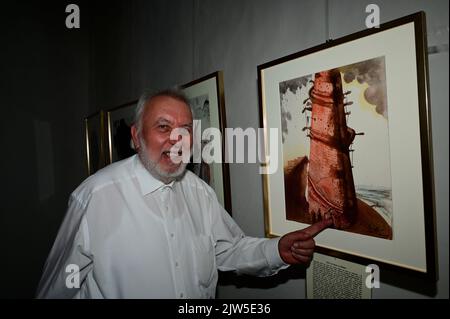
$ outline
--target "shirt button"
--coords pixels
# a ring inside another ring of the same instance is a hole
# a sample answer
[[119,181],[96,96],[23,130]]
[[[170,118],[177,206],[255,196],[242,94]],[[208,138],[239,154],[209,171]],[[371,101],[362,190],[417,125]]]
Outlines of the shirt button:
[[184,296],[184,294],[182,293],[180,293],[180,298],[183,298]]
[[172,232],[170,235],[171,238],[174,238],[174,234]]
[[179,265],[179,263],[177,262],[175,262],[175,266],[178,267]]

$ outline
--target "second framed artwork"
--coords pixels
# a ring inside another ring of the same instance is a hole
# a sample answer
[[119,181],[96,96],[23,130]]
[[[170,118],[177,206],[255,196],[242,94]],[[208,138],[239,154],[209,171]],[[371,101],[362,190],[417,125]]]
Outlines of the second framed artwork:
[[131,135],[131,127],[134,122],[135,111],[138,101],[130,102],[107,111],[106,113],[107,119],[107,163],[109,164],[124,159],[133,155],[136,153]]
[[195,122],[194,125],[194,133],[193,158],[187,168],[201,178],[213,188],[221,205],[231,214],[231,200],[229,174],[229,168],[224,159],[225,153],[225,140],[222,138],[220,142],[221,150],[221,162],[207,162],[202,155],[208,148],[208,144],[212,142],[213,136],[204,131],[210,128],[215,128],[219,130],[224,138],[224,131],[226,127],[226,119],[225,104],[223,82],[223,74],[220,70],[211,74],[183,85],[181,87],[189,101]]
[[106,165],[105,161],[104,138],[104,111],[98,111],[84,119],[85,132],[86,154],[86,158],[87,172],[88,176],[93,174],[97,171],[102,168]]
[[278,128],[280,132],[278,142],[278,169],[273,175],[264,175],[264,189],[267,236],[280,236],[288,232],[303,228],[321,219],[331,217],[334,225],[315,237],[319,252],[365,264],[374,263],[435,280],[433,177],[430,138],[425,27],[424,13],[419,13],[382,25],[379,29],[365,30],[289,56],[258,66],[261,112],[267,150],[268,128]]

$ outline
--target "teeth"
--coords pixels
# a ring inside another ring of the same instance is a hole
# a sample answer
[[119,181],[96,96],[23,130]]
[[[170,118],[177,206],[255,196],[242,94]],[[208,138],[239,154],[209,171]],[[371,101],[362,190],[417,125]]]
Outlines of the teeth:
[[177,152],[179,153],[173,152],[175,153],[168,152],[164,152],[162,153],[168,156],[178,156],[182,155],[182,152]]
[[181,149],[180,151],[177,152],[165,151],[161,154],[163,154],[167,156],[172,157],[170,156],[175,157],[182,156],[183,153]]

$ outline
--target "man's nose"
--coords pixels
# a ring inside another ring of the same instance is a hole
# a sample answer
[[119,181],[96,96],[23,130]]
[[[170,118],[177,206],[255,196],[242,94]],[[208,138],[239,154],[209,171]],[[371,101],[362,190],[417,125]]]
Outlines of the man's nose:
[[175,134],[175,135],[174,137],[172,133],[171,136],[169,138],[169,143],[173,145],[182,140],[182,135],[180,134]]
[[187,129],[181,128],[177,128],[179,129],[173,129],[171,132],[169,139],[169,143],[172,145],[173,145],[181,141],[182,143],[183,139],[190,139],[191,137],[191,135]]

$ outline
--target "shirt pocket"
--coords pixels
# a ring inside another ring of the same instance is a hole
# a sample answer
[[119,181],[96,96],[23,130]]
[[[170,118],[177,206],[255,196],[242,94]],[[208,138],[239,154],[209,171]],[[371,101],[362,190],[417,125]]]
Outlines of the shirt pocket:
[[206,288],[210,286],[216,272],[215,253],[214,245],[211,236],[200,235],[195,238],[194,243],[193,255],[195,268],[195,272],[197,276],[197,279],[200,285]]

